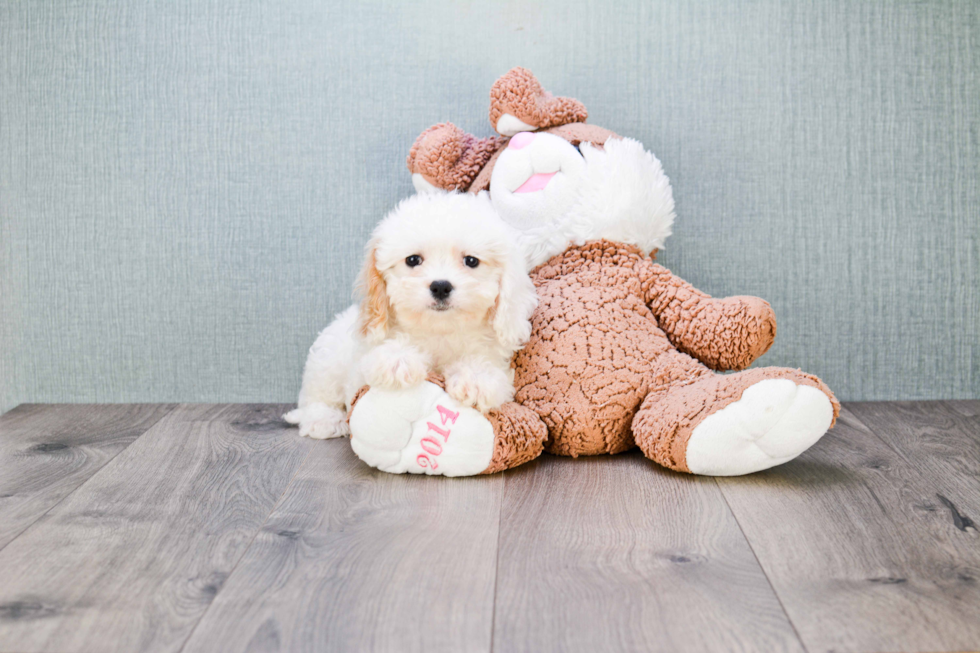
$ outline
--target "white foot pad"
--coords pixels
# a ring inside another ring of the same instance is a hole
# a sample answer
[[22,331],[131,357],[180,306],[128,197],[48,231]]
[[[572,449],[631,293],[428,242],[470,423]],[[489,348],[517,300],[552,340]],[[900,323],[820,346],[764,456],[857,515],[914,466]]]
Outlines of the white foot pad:
[[478,411],[461,405],[435,384],[425,382],[411,389],[398,390],[370,389],[357,403],[350,419],[352,449],[361,460],[371,466],[390,473],[410,473],[451,476],[465,476],[479,474],[489,466],[493,453],[494,435],[491,423]]
[[833,409],[829,398],[817,388],[797,384],[787,379],[766,379],[746,388],[739,400],[709,416],[694,429],[688,444],[686,455],[688,469],[695,474],[718,476],[730,476],[748,474],[788,462],[817,442],[830,426],[833,416]]

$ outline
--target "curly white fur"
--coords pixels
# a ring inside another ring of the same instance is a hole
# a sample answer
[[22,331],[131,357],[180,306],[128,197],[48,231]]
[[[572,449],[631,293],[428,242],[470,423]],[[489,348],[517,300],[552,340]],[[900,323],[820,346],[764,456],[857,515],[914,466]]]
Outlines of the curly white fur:
[[[420,384],[431,371],[445,374],[448,394],[461,403],[486,411],[514,397],[511,356],[530,336],[530,318],[538,300],[525,268],[523,255],[512,230],[500,220],[486,195],[454,194],[419,194],[400,203],[376,228],[368,245],[360,285],[363,297],[360,303],[342,312],[318,337],[308,354],[297,408],[284,416],[289,423],[299,424],[301,435],[322,439],[349,434],[345,412],[358,389],[365,385],[395,390]],[[433,288],[433,282],[448,282],[453,289],[443,298]]]

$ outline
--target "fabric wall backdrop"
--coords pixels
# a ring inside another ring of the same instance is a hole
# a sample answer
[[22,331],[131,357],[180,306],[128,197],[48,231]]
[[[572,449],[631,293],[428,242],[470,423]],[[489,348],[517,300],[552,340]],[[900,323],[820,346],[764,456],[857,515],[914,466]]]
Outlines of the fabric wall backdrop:
[[582,99],[591,121],[642,141],[661,158],[674,186],[679,220],[660,261],[709,294],[759,294],[773,303],[780,324],[776,344],[760,363],[798,367],[822,376],[844,400],[980,397],[980,8],[976,2],[759,1],[746,3],[567,0],[550,7],[532,2],[227,2],[57,1],[0,3],[0,409],[22,402],[293,401],[307,348],[333,314],[348,305],[363,243],[379,217],[412,189],[404,158],[418,132],[447,119],[478,135],[488,135],[488,88],[515,64],[530,67],[550,90]]

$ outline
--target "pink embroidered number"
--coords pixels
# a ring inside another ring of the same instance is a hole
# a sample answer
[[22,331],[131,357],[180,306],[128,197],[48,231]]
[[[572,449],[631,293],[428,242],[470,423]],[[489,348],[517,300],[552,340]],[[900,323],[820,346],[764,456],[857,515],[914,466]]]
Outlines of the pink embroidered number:
[[[435,437],[429,435],[422,439],[420,443],[421,448],[426,452],[418,455],[416,461],[419,466],[425,468],[438,469],[438,463],[435,459],[444,451],[443,444],[448,442],[451,432],[450,428],[441,428],[431,422],[427,422],[428,431],[442,437],[442,443]],[[459,414],[440,405],[436,405],[440,416],[440,420],[443,427],[455,424]]]
[[422,439],[420,444],[423,450],[432,455],[437,456],[442,453],[443,447],[439,442],[430,436]]
[[454,425],[460,413],[451,411],[440,405],[437,405],[437,409],[441,416],[441,420],[444,427],[450,420]]

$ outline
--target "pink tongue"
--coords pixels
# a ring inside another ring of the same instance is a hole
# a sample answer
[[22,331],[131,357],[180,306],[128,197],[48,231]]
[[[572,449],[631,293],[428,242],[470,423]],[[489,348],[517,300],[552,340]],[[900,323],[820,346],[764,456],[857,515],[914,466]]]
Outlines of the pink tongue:
[[538,173],[533,175],[518,188],[513,193],[522,193],[538,191],[544,189],[556,172],[550,173]]

